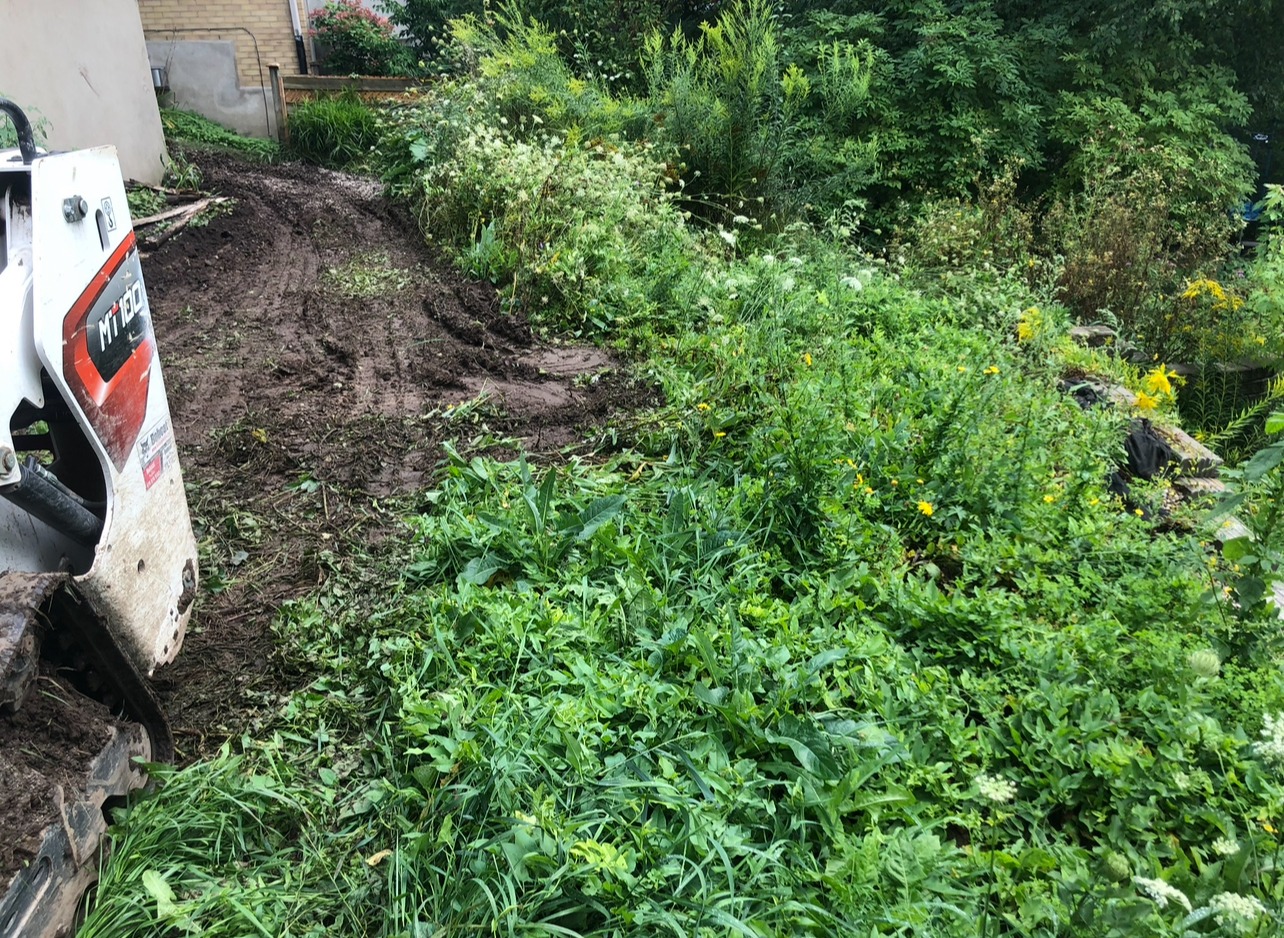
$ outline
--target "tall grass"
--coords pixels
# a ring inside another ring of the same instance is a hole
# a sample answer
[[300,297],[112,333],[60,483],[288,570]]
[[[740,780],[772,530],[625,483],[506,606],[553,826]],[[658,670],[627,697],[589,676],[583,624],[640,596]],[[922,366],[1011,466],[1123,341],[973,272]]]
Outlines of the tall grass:
[[380,139],[379,120],[375,111],[365,104],[351,91],[336,96],[320,97],[314,100],[301,102],[291,109],[288,117],[290,154],[296,158],[330,168],[345,168],[366,160]]

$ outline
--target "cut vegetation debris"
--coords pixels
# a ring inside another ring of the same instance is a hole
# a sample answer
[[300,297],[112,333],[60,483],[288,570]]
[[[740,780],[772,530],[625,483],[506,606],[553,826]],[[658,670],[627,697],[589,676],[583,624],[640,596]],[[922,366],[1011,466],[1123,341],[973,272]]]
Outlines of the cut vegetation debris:
[[164,193],[166,202],[178,202],[175,206],[145,217],[133,219],[134,229],[140,232],[139,245],[144,252],[151,251],[186,228],[190,224],[207,224],[211,214],[229,210],[227,203],[231,200],[221,196],[203,196],[199,193],[182,193],[169,190],[158,190]]
[[[82,935],[656,936],[1154,936],[1279,934],[1284,913],[1284,640],[1268,587],[1281,565],[1284,444],[1273,442],[1239,465],[1211,466],[1231,495],[1216,506],[1181,505],[1172,495],[1179,458],[1125,478],[1129,428],[1178,423],[1182,378],[1167,362],[1122,356],[1119,347],[1270,348],[1284,315],[1284,195],[1270,190],[1259,252],[1181,289],[1133,280],[1149,318],[1119,318],[1120,343],[1085,349],[1071,340],[1070,298],[1113,269],[1082,229],[1047,247],[1008,175],[966,201],[948,192],[875,252],[853,246],[875,227],[853,197],[812,222],[784,169],[820,161],[798,129],[815,125],[849,143],[845,179],[875,200],[896,187],[856,136],[864,118],[887,120],[897,95],[875,51],[835,46],[821,75],[812,44],[792,46],[797,66],[776,58],[783,29],[763,4],[747,4],[690,42],[652,42],[645,100],[571,72],[553,37],[509,12],[498,35],[472,19],[457,25],[453,61],[479,65],[388,124],[371,156],[458,267],[501,288],[428,274],[419,250],[370,237],[388,211],[363,182],[297,167],[205,171],[241,212],[281,226],[257,234],[241,214],[170,241],[156,255],[158,342],[187,334],[174,374],[176,424],[206,510],[206,564],[277,612],[269,635],[278,678],[186,768],[157,768],[158,789],[119,812],[113,851]],[[529,328],[615,344],[654,391],[627,397],[635,412],[551,439],[515,418],[516,388],[569,388],[565,415],[621,381],[618,362],[595,360],[577,380],[534,366],[560,350],[533,347]],[[1069,183],[1062,219],[1117,218],[1127,199]],[[753,106],[757,164],[724,161],[733,108]],[[360,214],[306,201],[317,179],[348,192]],[[1284,424],[1253,403],[1228,417],[1273,436]],[[205,598],[211,644],[241,599]],[[743,189],[744,199],[702,188],[696,165]],[[1215,532],[1231,510],[1246,527],[1220,551]],[[199,312],[235,310],[215,341]],[[820,12],[794,20],[817,30],[850,17]],[[1167,309],[1193,325],[1155,337]],[[887,142],[900,148],[953,146],[935,138]],[[494,306],[453,304],[484,289]],[[434,380],[457,398],[428,401]]]

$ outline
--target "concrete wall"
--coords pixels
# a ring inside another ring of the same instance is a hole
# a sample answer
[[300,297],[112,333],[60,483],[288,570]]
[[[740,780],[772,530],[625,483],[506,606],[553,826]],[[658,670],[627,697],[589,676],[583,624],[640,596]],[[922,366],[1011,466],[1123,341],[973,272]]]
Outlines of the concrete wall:
[[159,183],[164,170],[165,146],[136,0],[39,0],[0,0],[0,91],[30,111],[33,119],[46,121],[49,148],[67,150],[112,143],[117,148],[125,177]]
[[170,91],[163,100],[166,105],[193,111],[242,134],[263,137],[275,137],[275,115],[266,74],[263,80],[265,84],[241,85],[238,76],[236,44],[232,41],[181,40],[162,41],[148,40],[147,51],[153,66],[166,68]]

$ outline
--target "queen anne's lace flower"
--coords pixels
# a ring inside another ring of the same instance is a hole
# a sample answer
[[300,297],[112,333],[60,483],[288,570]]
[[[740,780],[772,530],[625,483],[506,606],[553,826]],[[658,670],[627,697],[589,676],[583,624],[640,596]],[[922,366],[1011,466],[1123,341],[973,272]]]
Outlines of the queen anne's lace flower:
[[1212,842],[1211,848],[1218,856],[1228,857],[1238,853],[1240,849],[1240,844],[1231,839],[1223,837],[1219,837]]
[[1004,779],[984,773],[979,773],[975,780],[981,795],[991,801],[998,803],[1004,803],[1012,801],[1016,794],[1016,785]]
[[1139,877],[1134,877],[1133,881],[1140,890],[1161,908],[1165,908],[1170,900],[1180,905],[1188,912],[1192,911],[1191,903],[1184,893],[1162,880]]
[[1216,924],[1230,927],[1240,934],[1248,933],[1257,919],[1268,912],[1263,904],[1255,898],[1227,892],[1223,892],[1212,897],[1207,905],[1213,910]]
[[1269,714],[1264,717],[1264,723],[1261,733],[1263,741],[1256,744],[1255,752],[1269,763],[1284,764],[1284,712],[1277,714],[1273,717]]

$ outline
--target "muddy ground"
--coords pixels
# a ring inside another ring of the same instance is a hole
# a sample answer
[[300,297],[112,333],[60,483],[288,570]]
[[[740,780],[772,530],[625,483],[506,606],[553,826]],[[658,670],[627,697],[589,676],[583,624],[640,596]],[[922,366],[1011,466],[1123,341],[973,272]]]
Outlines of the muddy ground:
[[209,754],[226,738],[251,729],[302,676],[282,672],[269,626],[280,603],[318,588],[338,558],[356,558],[398,527],[380,500],[406,495],[431,482],[446,439],[503,451],[502,438],[548,459],[583,440],[585,430],[650,399],[652,392],[633,383],[607,354],[595,348],[554,346],[537,340],[526,321],[505,314],[492,285],[468,281],[428,248],[408,212],[386,200],[369,180],[298,165],[271,167],[237,163],[222,157],[202,161],[206,188],[235,199],[230,210],[161,244],[144,259],[144,272],[193,516],[204,547],[204,585],[183,652],[156,682],[170,714],[181,762]]

